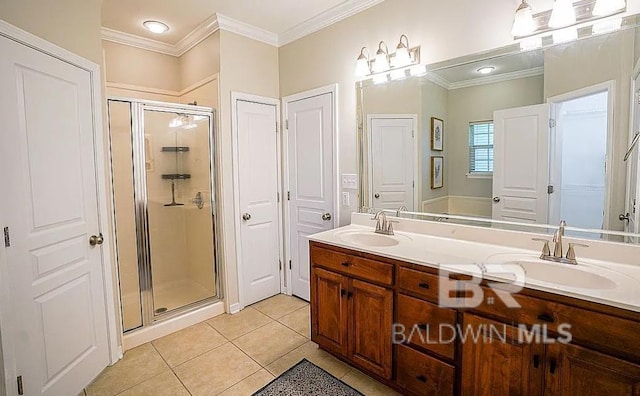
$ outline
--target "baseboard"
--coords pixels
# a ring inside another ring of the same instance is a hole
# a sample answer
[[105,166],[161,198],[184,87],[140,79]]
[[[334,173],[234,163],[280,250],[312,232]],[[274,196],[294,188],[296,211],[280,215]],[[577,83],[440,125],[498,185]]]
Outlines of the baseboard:
[[235,314],[240,312],[242,308],[241,307],[240,303],[234,303],[236,304],[231,304],[229,307],[230,314]]
[[492,218],[492,202],[491,198],[482,197],[460,196],[455,196],[449,195],[449,210],[451,214],[467,216]]
[[172,333],[186,328],[214,317],[225,313],[223,302],[220,301],[210,305],[185,314],[136,331],[124,335],[123,340],[123,344],[124,352],[141,345],[152,341]]

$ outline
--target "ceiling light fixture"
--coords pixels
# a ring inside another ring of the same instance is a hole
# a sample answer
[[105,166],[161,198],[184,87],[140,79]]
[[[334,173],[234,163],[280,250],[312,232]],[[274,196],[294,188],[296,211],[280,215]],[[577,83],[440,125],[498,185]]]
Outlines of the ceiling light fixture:
[[389,60],[388,47],[384,41],[380,41],[378,50],[375,58],[373,64],[373,71],[377,73],[389,70],[390,66]]
[[356,63],[356,71],[355,73],[357,77],[364,77],[371,74],[371,69],[369,64],[370,56],[369,52],[366,47],[363,47],[359,56]]
[[520,37],[528,35],[532,33],[536,30],[536,25],[533,18],[532,7],[524,0],[518,8],[516,12],[512,29],[512,35],[515,37]]
[[492,73],[495,69],[495,67],[490,66],[488,67],[483,67],[477,70],[478,73],[486,75]]
[[[392,58],[394,67],[404,67],[410,65],[412,62],[411,56],[409,52],[409,42],[407,36],[403,34],[400,38],[400,41],[396,49],[395,56]],[[403,41],[403,38],[406,42],[406,45]]]
[[166,32],[169,30],[169,26],[167,24],[157,21],[152,20],[148,20],[148,21],[143,22],[143,26],[148,30],[152,32],[157,34],[161,34]]
[[548,25],[552,28],[560,28],[572,25],[576,23],[576,15],[572,0],[555,0],[550,20]]
[[622,9],[626,7],[626,0],[597,0],[593,10],[593,16],[605,16],[613,13]]

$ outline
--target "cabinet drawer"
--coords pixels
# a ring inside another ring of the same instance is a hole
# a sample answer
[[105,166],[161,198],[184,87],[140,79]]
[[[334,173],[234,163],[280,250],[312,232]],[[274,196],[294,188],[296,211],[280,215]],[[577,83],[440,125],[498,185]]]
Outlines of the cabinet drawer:
[[[455,331],[456,317],[456,311],[445,308],[441,308],[431,303],[401,294],[398,294],[398,306],[397,323],[404,325],[404,333],[405,341],[412,345],[418,346],[432,351],[440,355],[454,360],[455,346],[454,339],[456,335]],[[443,344],[438,342],[443,340]]]
[[399,268],[398,283],[400,288],[408,292],[416,294],[433,302],[438,302],[439,284],[439,278],[438,276],[418,271],[402,267]]
[[359,257],[345,254],[326,249],[311,246],[311,259],[312,265],[320,266],[349,275],[371,281],[387,285],[393,285],[393,265]]
[[397,364],[396,381],[398,385],[418,395],[438,395],[440,396],[453,395],[454,389],[454,367],[413,349],[403,345],[397,345]]
[[[618,356],[624,357],[637,362],[640,361],[640,344],[628,342],[640,335],[640,323],[633,321],[555,302],[522,295],[512,295],[522,308],[507,308],[494,291],[484,287],[484,302],[473,310],[475,311],[498,318],[516,326],[520,324],[530,325],[545,325],[549,331],[557,333],[559,329],[569,332],[572,337],[572,344],[579,343]],[[488,302],[493,296],[493,304]]]

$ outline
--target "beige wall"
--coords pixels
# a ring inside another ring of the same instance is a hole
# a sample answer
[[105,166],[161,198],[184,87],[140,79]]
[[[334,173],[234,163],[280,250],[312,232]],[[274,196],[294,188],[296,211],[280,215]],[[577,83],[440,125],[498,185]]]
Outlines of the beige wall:
[[107,41],[102,41],[105,55],[105,63],[106,79],[108,83],[118,83],[174,91],[180,91],[181,87],[179,59],[176,57]]
[[202,80],[220,71],[220,31],[217,31],[198,44],[198,45],[188,51],[179,58],[179,69],[180,85],[181,89],[185,89]]
[[[308,36],[280,48],[280,94],[285,96],[334,83],[339,83],[339,135],[339,173],[357,173],[356,144],[357,140],[356,117],[355,62],[362,46],[367,46],[370,52],[375,53],[379,41],[383,40],[392,48],[403,33],[408,35],[411,46],[422,45],[422,63],[427,64],[502,46],[514,42],[510,33],[516,2],[503,0],[484,1],[464,0],[451,1],[431,0],[387,0],[378,5]],[[340,223],[347,224],[350,220],[350,212],[357,209],[357,197],[353,193],[350,208],[342,207]]]
[[30,0],[2,0],[0,4],[0,18],[18,27],[92,61],[97,64],[102,64],[102,52],[100,44],[101,36],[101,0],[58,0],[54,1]]
[[537,76],[452,90],[448,93],[448,122],[445,126],[447,140],[447,151],[448,161],[450,165],[448,174],[449,194],[453,196],[478,197],[488,198],[492,196],[492,179],[471,179],[467,177],[469,163],[468,159],[469,149],[469,122],[493,120],[493,111],[504,109],[544,103],[543,86],[544,76]]
[[[447,179],[450,171],[449,166],[449,157],[450,143],[446,135],[447,125],[451,113],[447,107],[447,101],[448,91],[440,86],[426,80],[422,80],[422,111],[423,123],[420,135],[421,139],[421,181],[422,185],[421,190],[421,201],[439,198],[448,195],[450,188]],[[445,133],[443,143],[443,151],[431,151],[431,117],[435,117],[441,119],[445,122]],[[431,189],[431,156],[444,156],[444,162],[443,175],[444,187],[437,189]]]
[[280,98],[279,82],[278,49],[272,46],[230,32],[220,31],[220,53],[225,55],[221,58],[220,67],[220,132],[217,137],[216,143],[219,148],[218,162],[216,166],[220,169],[218,185],[221,201],[222,229],[220,233],[223,237],[223,253],[225,257],[226,287],[225,291],[228,305],[239,303],[236,248],[233,182],[232,163],[231,113],[231,92],[239,92],[274,98]]
[[625,212],[626,168],[623,158],[628,145],[629,133],[629,113],[630,83],[635,61],[634,51],[636,35],[634,29],[551,48],[545,51],[545,89],[544,94],[546,99],[551,97],[609,81],[615,81],[615,95],[614,126],[611,157],[612,171],[610,207],[609,213],[610,223],[606,228],[623,231],[623,223],[617,220],[618,214]]

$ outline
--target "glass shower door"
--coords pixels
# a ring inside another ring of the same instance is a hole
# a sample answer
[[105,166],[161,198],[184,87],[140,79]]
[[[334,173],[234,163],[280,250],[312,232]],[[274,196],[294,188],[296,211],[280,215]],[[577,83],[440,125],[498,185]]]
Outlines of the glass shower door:
[[140,141],[144,147],[145,176],[146,180],[147,244],[153,311],[154,317],[216,296],[214,227],[212,206],[211,147],[211,115],[206,113],[177,113],[145,106],[143,112],[143,123],[144,139]]

